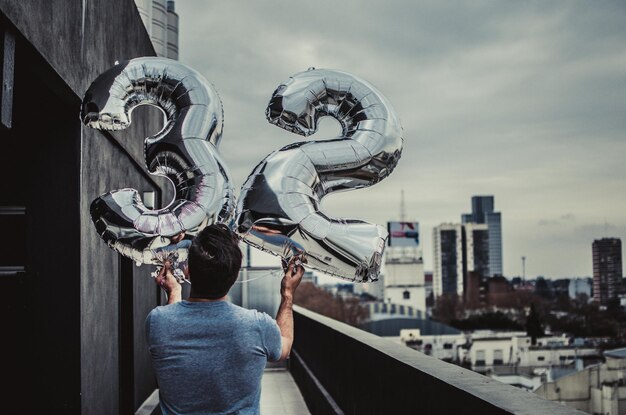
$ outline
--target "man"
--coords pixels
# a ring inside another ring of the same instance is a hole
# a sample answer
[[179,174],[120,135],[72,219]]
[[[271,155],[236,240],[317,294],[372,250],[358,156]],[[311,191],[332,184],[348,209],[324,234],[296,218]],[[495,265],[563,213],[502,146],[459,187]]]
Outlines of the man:
[[225,225],[210,225],[197,235],[190,247],[188,262],[188,276],[191,282],[190,298],[181,302],[181,287],[170,272],[170,266],[167,262],[156,281],[168,292],[168,305],[155,308],[147,317],[146,328],[149,347],[160,390],[161,407],[163,414],[259,414],[260,384],[266,362],[287,359],[293,342],[293,295],[301,280],[304,270],[292,260],[288,265],[281,283],[281,302],[275,322],[268,314],[242,308],[227,301],[227,293],[238,277],[242,259],[236,236]]

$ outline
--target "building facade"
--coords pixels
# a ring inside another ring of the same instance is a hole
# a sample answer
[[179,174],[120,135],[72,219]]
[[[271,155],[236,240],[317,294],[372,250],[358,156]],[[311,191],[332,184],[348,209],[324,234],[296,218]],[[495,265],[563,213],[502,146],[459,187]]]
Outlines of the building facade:
[[444,294],[453,294],[462,295],[464,287],[464,264],[463,257],[464,255],[463,228],[461,224],[441,224],[433,229],[433,292],[435,299]]
[[115,189],[130,187],[142,192],[154,192],[157,205],[163,192],[159,182],[144,170],[143,138],[162,127],[162,115],[141,110],[135,114],[132,125],[128,130],[110,133],[84,127],[79,118],[81,100],[90,83],[118,59],[154,55],[154,50],[133,2],[126,0],[99,2],[72,0],[0,0],[0,30],[2,34],[2,87],[0,140],[4,144],[0,154],[0,227],[10,226],[12,237],[0,241],[0,289],[9,294],[2,305],[4,354],[3,375],[10,380],[3,390],[3,413],[118,414],[134,413],[157,389],[145,339],[145,319],[150,310],[161,303],[159,291],[150,275],[153,267],[135,265],[108,247],[99,236],[90,218],[90,203],[99,195]]
[[608,415],[623,415],[626,411],[626,349],[619,349],[604,352],[605,363],[587,367],[583,370],[541,385],[534,392],[546,399],[558,402],[569,407],[590,413]]
[[175,0],[135,0],[136,5],[142,20],[154,47],[157,56],[166,57],[171,59],[178,60],[179,53],[178,40],[179,17],[175,11]]
[[[487,224],[466,223],[464,224],[442,224],[434,228],[433,235],[433,291],[435,299],[444,294],[455,294],[465,298],[465,291],[471,286],[476,288],[483,285],[484,280],[489,276],[489,233]],[[472,296],[476,296],[478,292],[473,292]]]
[[488,225],[484,224],[467,223],[463,225],[465,241],[466,272],[472,272],[476,273],[484,278],[490,277],[490,259],[489,232]]
[[622,288],[622,253],[621,240],[618,238],[603,238],[598,240],[594,240],[592,244],[593,266],[593,301],[606,306],[610,300],[617,298]]
[[569,280],[568,294],[571,299],[576,299],[582,294],[586,295],[590,301],[592,296],[592,291],[593,279],[587,278],[573,278]]
[[501,212],[495,212],[494,196],[473,196],[471,201],[472,203],[472,212],[467,214],[462,214],[462,223],[467,224],[467,223],[486,224],[488,228],[489,238],[489,276],[503,275],[502,235]]
[[421,312],[426,312],[426,293],[422,253],[420,243],[418,222],[392,221],[388,223],[389,237],[387,242],[388,246],[385,251],[384,282],[384,299],[386,303],[413,308]]
[[420,311],[426,312],[426,290],[424,278],[424,271],[423,262],[421,257],[404,256],[401,252],[396,252],[399,248],[389,248],[386,252],[386,256],[384,280],[384,300],[388,303],[413,307]]

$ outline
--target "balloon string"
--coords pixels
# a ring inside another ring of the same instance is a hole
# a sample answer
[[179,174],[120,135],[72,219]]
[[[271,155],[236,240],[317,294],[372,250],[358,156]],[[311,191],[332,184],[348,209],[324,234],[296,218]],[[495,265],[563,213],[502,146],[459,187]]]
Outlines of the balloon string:
[[[250,282],[271,276],[280,276],[283,271],[279,270],[275,270],[266,274],[250,279],[239,281],[235,281],[235,283],[237,283],[241,284]],[[184,278],[185,279],[179,280],[177,279],[180,285],[181,284],[187,283],[191,284],[191,283],[188,279]],[[151,277],[156,279],[158,275],[158,271],[152,273]],[[165,292],[167,291],[162,287],[161,287],[164,291]]]
[[280,276],[280,274],[284,271],[280,270],[276,270],[266,274],[262,275],[254,278],[240,281],[235,281],[235,283],[243,284],[244,283],[249,283],[249,282],[268,277],[269,276]]

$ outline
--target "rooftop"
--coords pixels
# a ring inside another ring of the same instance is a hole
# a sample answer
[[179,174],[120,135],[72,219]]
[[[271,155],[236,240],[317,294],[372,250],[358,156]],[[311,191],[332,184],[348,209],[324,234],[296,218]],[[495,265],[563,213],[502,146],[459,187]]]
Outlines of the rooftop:
[[626,359],[626,348],[619,348],[621,349],[616,349],[603,352],[605,356],[620,359]]
[[401,329],[420,329],[420,335],[436,335],[461,334],[459,330],[441,323],[426,319],[410,318],[393,318],[381,320],[371,321],[364,323],[361,327],[363,330],[381,337],[397,337]]

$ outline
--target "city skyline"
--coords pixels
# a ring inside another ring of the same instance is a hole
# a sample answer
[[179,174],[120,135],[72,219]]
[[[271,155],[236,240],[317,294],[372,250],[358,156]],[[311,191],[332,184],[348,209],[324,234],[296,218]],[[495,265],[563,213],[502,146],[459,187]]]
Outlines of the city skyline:
[[[272,151],[303,138],[266,123],[264,111],[272,91],[290,76],[309,67],[344,69],[370,81],[387,96],[403,121],[405,144],[403,155],[394,173],[376,186],[327,197],[322,207],[332,216],[358,218],[383,225],[399,218],[401,188],[405,190],[407,220],[420,221],[425,269],[432,270],[432,229],[443,222],[458,222],[459,215],[470,210],[471,195],[490,194],[497,198],[497,210],[502,212],[504,276],[521,275],[521,256],[526,256],[526,276],[567,277],[592,275],[591,241],[603,237],[626,238],[625,143],[624,95],[619,87],[626,82],[626,25],[626,7],[616,2],[593,5],[582,2],[529,3],[469,2],[454,5],[395,1],[390,4],[359,7],[357,2],[321,2],[286,6],[277,1],[216,3],[188,0],[176,3],[177,12],[185,23],[180,29],[180,61],[195,68],[214,83],[223,100],[225,116],[224,136],[220,150],[230,168],[237,189],[261,159]],[[320,131],[310,139],[333,138],[339,131],[333,120],[323,120]]]

